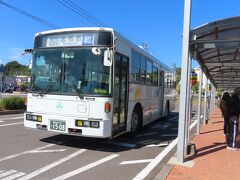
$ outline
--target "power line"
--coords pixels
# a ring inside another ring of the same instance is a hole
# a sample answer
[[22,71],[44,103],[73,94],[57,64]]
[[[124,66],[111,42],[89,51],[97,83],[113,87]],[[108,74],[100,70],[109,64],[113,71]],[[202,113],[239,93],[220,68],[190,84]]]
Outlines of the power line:
[[13,10],[21,14],[34,20],[44,25],[54,29],[59,28],[60,28],[60,27],[47,21],[37,17],[29,13],[18,8],[14,6],[9,4],[9,3],[4,2],[1,0],[0,0],[0,4],[4,5]]
[[97,18],[86,11],[84,10],[75,3],[70,0],[56,0],[64,6],[71,10],[88,21],[93,24],[99,26],[108,26]]
[[62,5],[57,2],[55,1],[57,0],[49,0],[51,1],[47,1],[53,6],[56,7],[60,10],[72,17],[75,21],[79,23],[79,22],[85,25],[89,26],[91,25],[87,22],[85,22],[81,20],[78,19],[80,18],[78,18],[69,12],[69,10],[66,10]]
[[[109,26],[100,20],[99,19],[88,12],[80,7],[75,3],[70,0],[56,0],[60,3],[67,8],[71,10],[88,21],[93,24],[97,26],[100,26],[111,27]],[[131,40],[137,44],[142,44],[141,42],[134,39],[119,32],[120,34],[130,40]]]
[[[108,25],[103,22],[96,17],[91,14],[80,7],[75,3],[70,0],[67,1],[71,3],[75,6],[84,14],[89,18],[90,18],[98,23],[102,24],[102,25],[107,27]],[[65,1],[67,0],[63,0]]]

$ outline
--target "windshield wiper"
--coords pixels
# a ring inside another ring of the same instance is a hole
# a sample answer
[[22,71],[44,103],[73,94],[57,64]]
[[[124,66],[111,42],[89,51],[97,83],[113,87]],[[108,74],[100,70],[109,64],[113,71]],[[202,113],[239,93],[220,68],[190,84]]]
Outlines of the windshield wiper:
[[41,96],[43,96],[43,94],[46,94],[49,90],[53,88],[53,86],[58,82],[58,78],[56,81],[52,82],[52,84],[51,84],[44,89],[38,94]]
[[70,80],[72,81],[72,85],[76,91],[78,96],[80,99],[84,99],[84,98],[81,94],[79,88],[78,90],[77,85],[75,81],[74,82],[70,76]]

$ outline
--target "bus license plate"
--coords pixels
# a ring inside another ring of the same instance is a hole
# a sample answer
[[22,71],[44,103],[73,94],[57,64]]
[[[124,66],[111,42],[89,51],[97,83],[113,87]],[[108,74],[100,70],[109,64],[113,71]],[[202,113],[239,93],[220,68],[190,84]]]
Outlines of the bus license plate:
[[66,129],[66,125],[65,121],[62,121],[50,120],[50,128],[51,130],[60,131],[65,131]]

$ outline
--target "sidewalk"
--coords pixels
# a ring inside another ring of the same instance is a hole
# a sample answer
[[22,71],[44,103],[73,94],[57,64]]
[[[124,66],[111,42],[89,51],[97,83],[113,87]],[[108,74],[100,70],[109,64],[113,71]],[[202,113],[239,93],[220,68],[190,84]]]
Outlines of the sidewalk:
[[[221,113],[219,109],[215,109],[215,110],[209,119],[214,123],[212,124],[203,125],[201,129],[200,135],[196,136],[193,141],[195,143],[197,150],[197,155],[193,157],[189,157],[188,159],[194,161],[194,165],[192,168],[181,166],[175,165],[166,178],[168,180],[240,180],[240,149],[236,150],[230,150],[226,148],[225,138],[223,134],[223,118],[221,117]],[[238,142],[240,141],[240,137],[238,135]]]

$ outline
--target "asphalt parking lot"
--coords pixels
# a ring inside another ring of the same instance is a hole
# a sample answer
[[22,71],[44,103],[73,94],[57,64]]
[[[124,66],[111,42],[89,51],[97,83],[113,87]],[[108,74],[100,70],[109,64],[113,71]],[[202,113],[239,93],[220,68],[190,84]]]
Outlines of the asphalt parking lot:
[[45,131],[38,131],[30,129],[26,129],[23,125],[23,114],[3,115],[0,116],[0,142],[1,146],[0,151],[0,178],[5,180],[14,179],[89,179],[95,179],[104,180],[109,179],[114,180],[125,179],[152,179],[158,173],[162,166],[173,155],[169,152],[166,157],[162,155],[165,150],[177,136],[178,116],[178,112],[172,112],[168,121],[159,120],[147,126],[134,136],[125,135],[113,140],[103,139],[88,138],[58,134]]

